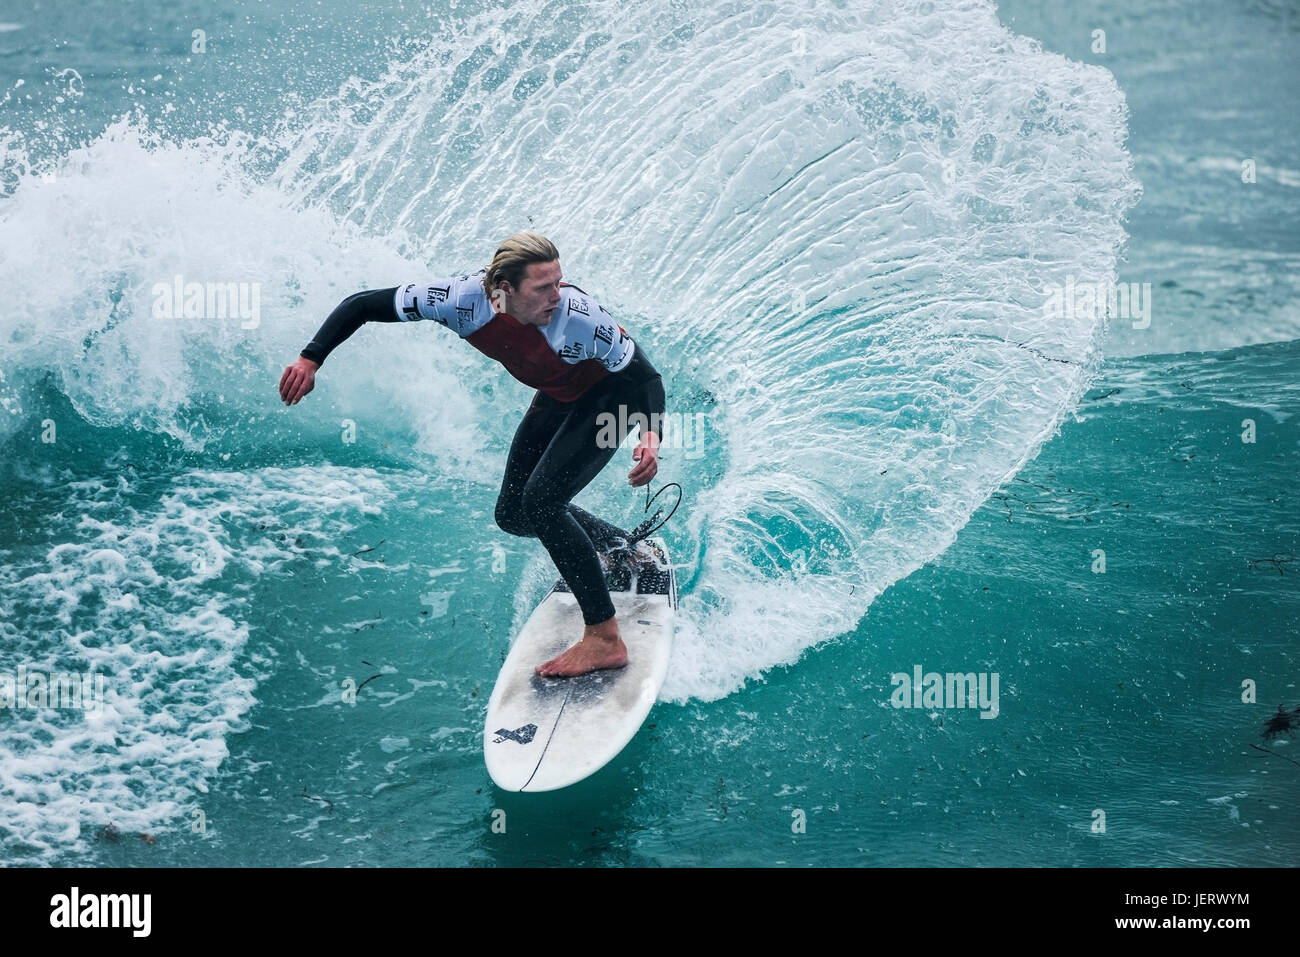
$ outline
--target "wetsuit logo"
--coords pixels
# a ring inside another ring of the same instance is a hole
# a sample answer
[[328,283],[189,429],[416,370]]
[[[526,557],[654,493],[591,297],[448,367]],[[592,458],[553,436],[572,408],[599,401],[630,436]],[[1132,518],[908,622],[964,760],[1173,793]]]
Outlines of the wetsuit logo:
[[473,307],[468,307],[457,306],[456,311],[457,324],[463,329],[471,326],[473,322]]
[[535,724],[530,723],[512,731],[507,729],[499,729],[495,732],[497,736],[492,743],[502,743],[506,740],[512,740],[520,744],[529,744],[533,739],[538,728]]
[[442,287],[428,286],[426,296],[426,306],[432,308],[437,304],[446,302],[449,296],[450,290],[450,286]]
[[576,313],[585,316],[589,316],[589,305],[587,300],[580,297],[571,295],[568,300],[568,313]]
[[403,321],[409,321],[418,320],[422,317],[418,313],[417,300],[414,283],[406,286],[403,292],[402,309]]
[[612,345],[614,341],[614,326],[609,324],[602,324],[596,327],[594,335],[597,340]]
[[585,346],[580,342],[576,342],[565,345],[559,352],[559,356],[566,361],[575,362],[585,358]]

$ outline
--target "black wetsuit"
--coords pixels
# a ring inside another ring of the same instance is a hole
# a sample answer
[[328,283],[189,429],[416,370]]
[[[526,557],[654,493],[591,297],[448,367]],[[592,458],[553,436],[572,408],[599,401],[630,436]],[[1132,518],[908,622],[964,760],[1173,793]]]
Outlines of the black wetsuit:
[[597,624],[615,616],[598,553],[626,544],[630,534],[569,502],[606,466],[642,413],[651,424],[661,422],[666,400],[661,377],[642,350],[597,302],[572,285],[561,285],[562,298],[547,327],[526,326],[505,313],[493,313],[481,287],[481,273],[428,284],[372,290],[349,296],[333,311],[301,355],[318,363],[365,323],[431,319],[448,326],[481,351],[501,362],[517,379],[538,389],[513,438],[495,511],[495,522],[508,534],[539,538],[580,606],[586,624]]

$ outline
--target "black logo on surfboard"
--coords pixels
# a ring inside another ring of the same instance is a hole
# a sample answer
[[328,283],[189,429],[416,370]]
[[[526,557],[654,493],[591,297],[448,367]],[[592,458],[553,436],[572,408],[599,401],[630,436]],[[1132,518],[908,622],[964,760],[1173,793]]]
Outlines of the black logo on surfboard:
[[499,729],[495,732],[497,736],[492,743],[501,743],[508,739],[521,744],[529,744],[533,739],[538,728],[535,724],[530,723],[514,730]]

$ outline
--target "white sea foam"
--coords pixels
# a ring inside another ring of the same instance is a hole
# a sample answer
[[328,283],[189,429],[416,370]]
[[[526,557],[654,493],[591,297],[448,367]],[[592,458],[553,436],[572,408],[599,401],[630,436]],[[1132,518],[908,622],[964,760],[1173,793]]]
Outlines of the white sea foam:
[[[0,857],[11,862],[38,860],[57,850],[81,849],[100,828],[145,833],[176,826],[179,818],[202,806],[208,780],[227,756],[229,734],[246,729],[259,675],[241,654],[249,638],[249,597],[229,582],[259,577],[297,559],[304,545],[338,560],[333,540],[367,515],[376,514],[394,493],[374,471],[324,467],[227,473],[199,470],[178,474],[153,501],[126,480],[74,483],[65,489],[67,511],[84,513],[76,540],[6,555],[0,565],[0,638],[6,663],[43,671],[95,671],[104,678],[102,707],[85,712],[54,708],[5,710],[0,740]],[[271,532],[247,535],[260,524]]]

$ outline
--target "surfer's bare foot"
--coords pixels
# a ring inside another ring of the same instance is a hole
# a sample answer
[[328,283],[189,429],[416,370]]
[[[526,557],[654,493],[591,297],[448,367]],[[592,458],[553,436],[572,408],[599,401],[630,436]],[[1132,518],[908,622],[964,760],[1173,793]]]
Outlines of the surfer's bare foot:
[[557,677],[570,677],[585,674],[596,670],[619,668],[627,664],[627,649],[620,637],[615,617],[598,624],[585,626],[582,639],[560,655],[535,668],[535,673],[542,676]]

